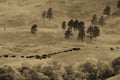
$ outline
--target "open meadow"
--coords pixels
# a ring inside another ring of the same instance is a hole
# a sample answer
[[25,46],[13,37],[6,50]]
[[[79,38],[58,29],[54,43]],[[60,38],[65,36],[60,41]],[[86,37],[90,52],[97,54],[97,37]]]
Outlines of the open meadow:
[[[112,15],[106,19],[106,25],[103,26],[99,26],[100,32],[100,36],[96,38],[94,38],[92,42],[86,42],[86,41],[82,43],[81,41],[77,40],[78,32],[73,30],[73,36],[68,41],[65,37],[65,32],[61,27],[62,21],[66,21],[67,22],[71,19],[77,19],[80,21],[84,21],[85,25],[85,31],[91,25],[90,21],[93,14],[97,14],[99,18],[101,16],[106,5],[110,4],[112,9],[112,13],[116,12],[117,10],[116,6],[117,2],[117,0],[0,0],[0,57],[1,55],[0,61],[0,65],[9,65],[16,68],[20,67],[22,63],[26,62],[32,65],[36,65],[42,62],[57,62],[63,64],[71,65],[75,65],[77,63],[82,63],[91,60],[99,60],[104,62],[105,61],[109,63],[110,63],[116,58],[120,57],[120,15],[116,16]],[[25,56],[49,54],[66,50],[73,48],[80,48],[80,50],[75,50],[54,55],[49,58],[40,60],[41,59],[29,58],[25,58]],[[41,16],[42,12],[48,9],[50,7],[54,8],[53,9],[53,19],[49,20],[47,19],[43,20]],[[31,27],[33,24],[37,24],[38,26],[37,30],[36,35],[32,35],[30,31]],[[7,58],[1,57],[4,55],[8,55],[9,57]],[[120,80],[120,76],[118,79],[109,79],[112,80]],[[21,56],[24,56],[24,58],[21,58]],[[10,57],[13,56],[14,54],[14,57]],[[76,79],[79,80],[81,79]]]

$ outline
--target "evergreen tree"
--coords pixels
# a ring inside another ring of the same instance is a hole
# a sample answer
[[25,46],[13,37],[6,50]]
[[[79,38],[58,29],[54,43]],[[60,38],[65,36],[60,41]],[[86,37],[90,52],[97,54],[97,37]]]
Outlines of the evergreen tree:
[[96,25],[98,21],[97,15],[95,13],[92,18],[91,23],[94,25]]
[[54,18],[53,17],[53,12],[52,8],[49,8],[47,12],[47,16],[46,17],[50,19]]
[[94,26],[90,25],[87,30],[88,36],[86,37],[88,37],[90,42],[92,42],[93,36],[93,34]]
[[65,32],[66,26],[66,21],[63,21],[62,24],[62,28]]
[[72,18],[68,23],[68,29],[71,30],[72,30],[72,29],[74,25],[74,20]]
[[98,24],[102,26],[106,24],[106,21],[104,16],[101,16],[98,22],[100,23]]
[[98,26],[94,26],[93,31],[93,37],[95,38],[99,36],[100,36],[100,30]]
[[111,8],[108,4],[103,11],[103,14],[109,16],[111,15]]
[[70,38],[73,34],[71,30],[69,28],[66,32],[65,30],[65,39],[66,37],[69,41]]
[[42,14],[42,18],[45,19],[46,15],[46,11],[45,10]]
[[86,30],[83,29],[79,30],[78,36],[78,40],[82,40],[80,41],[84,42],[85,35],[85,31]]
[[120,8],[120,0],[118,0],[117,7],[118,8]]

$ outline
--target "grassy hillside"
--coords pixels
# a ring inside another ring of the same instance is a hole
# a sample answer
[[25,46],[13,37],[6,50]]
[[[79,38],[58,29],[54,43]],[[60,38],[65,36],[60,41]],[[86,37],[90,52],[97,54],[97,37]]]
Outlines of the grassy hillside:
[[[65,20],[65,21],[69,21],[71,18],[75,19],[79,19],[79,21],[85,21],[85,25],[87,28],[90,24],[90,20],[92,15],[96,13],[99,18],[102,14],[103,10],[106,5],[110,4],[112,8],[112,13],[116,11],[117,10],[116,5],[117,0],[0,0],[0,55],[6,54],[11,55],[17,55],[17,57],[13,59],[14,58],[7,58],[9,59],[1,58],[0,59],[0,64],[8,64],[14,66],[16,66],[25,61],[26,62],[38,63],[41,60],[37,60],[33,59],[32,60],[26,59],[21,59],[20,57],[21,55],[46,54],[55,52],[60,51],[74,47],[80,47],[81,49],[80,51],[76,52],[71,52],[54,56],[49,59],[44,61],[54,61],[67,64],[74,64],[77,62],[83,62],[90,59],[96,59],[110,62],[115,58],[120,56],[120,50],[116,48],[120,46],[120,36],[119,38],[120,32],[120,18],[118,17],[112,16],[107,19],[107,23],[106,25],[102,27],[100,26],[101,31],[101,35],[91,43],[82,43],[79,41],[77,41],[77,36],[78,32],[74,32],[73,31],[74,35],[71,40],[66,40],[64,37],[64,32],[61,28],[61,22]],[[42,12],[47,10],[49,7],[53,7],[54,17],[50,22],[48,19],[43,20],[41,17]],[[31,35],[30,33],[30,29],[32,24],[38,24],[38,31],[36,36]],[[6,31],[3,30],[4,27],[8,27]],[[114,50],[112,51],[110,50],[111,46]]]
[[[71,18],[75,19],[78,18],[81,22],[81,20],[85,21],[86,27],[91,24],[90,23],[91,16],[95,13],[99,16],[102,14],[102,11],[107,4],[110,4],[112,7],[112,11],[116,11],[116,4],[117,0],[110,0],[112,1],[106,0],[105,1],[99,0],[91,0],[93,1],[87,0],[75,0],[77,1],[69,0],[65,0],[67,1],[61,0],[36,0],[37,1],[31,0],[22,0],[24,1],[18,0],[11,0],[13,1],[5,0],[6,1],[1,0],[0,4],[0,24],[1,30],[0,34],[1,50],[1,54],[16,54],[20,55],[24,54],[24,55],[28,54],[39,53],[46,53],[58,51],[64,49],[71,47],[80,47],[84,45],[86,47],[84,49],[88,49],[87,52],[84,52],[84,50],[83,51],[82,53],[86,53],[88,54],[89,50],[90,52],[96,55],[93,51],[94,51],[87,47],[92,45],[94,47],[98,46],[102,46],[104,47],[99,49],[102,50],[105,46],[108,50],[111,45],[111,47],[115,47],[120,45],[119,32],[119,18],[117,17],[112,17],[107,20],[107,25],[103,27],[101,27],[101,36],[97,39],[95,40],[93,44],[83,44],[76,40],[77,34],[75,31],[75,35],[72,40],[68,41],[64,39],[64,33],[61,29],[61,22],[64,20],[68,21]],[[48,20],[43,21],[41,17],[42,12],[47,10],[50,7],[52,7],[54,11],[54,19],[50,21]],[[34,23],[38,24],[38,33],[35,37],[30,34],[29,30],[32,24],[34,24]],[[3,27],[8,27],[7,31],[3,31]],[[105,51],[104,53],[110,53],[106,51]],[[110,37],[114,36],[114,38]]]
[[21,27],[26,25],[28,26],[30,24],[37,23],[41,25],[42,25],[43,21],[41,20],[41,16],[42,12],[47,10],[50,7],[52,7],[54,11],[54,20],[53,22],[59,23],[58,25],[60,25],[60,22],[64,20],[66,20],[70,18],[78,18],[80,20],[90,20],[91,16],[95,13],[99,15],[103,12],[102,11],[106,5],[106,4],[110,4],[111,5],[113,9],[112,11],[114,11],[117,0],[110,0],[112,1],[106,0],[105,1],[99,0],[91,0],[93,1],[87,0],[75,0],[77,1],[69,0],[51,0],[35,0],[37,1],[31,0],[22,0],[24,1],[18,0],[13,0],[11,1],[7,0],[5,1],[1,1],[0,11],[1,17],[0,22],[1,20],[1,25],[12,27]]

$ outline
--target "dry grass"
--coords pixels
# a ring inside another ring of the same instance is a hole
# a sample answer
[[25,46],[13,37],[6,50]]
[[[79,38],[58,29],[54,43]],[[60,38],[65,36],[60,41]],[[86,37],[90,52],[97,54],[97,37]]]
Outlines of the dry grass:
[[[103,8],[107,5],[105,4],[111,4],[112,8],[112,12],[116,11],[116,9],[115,5],[117,1],[118,0],[110,0],[112,1],[107,0],[103,1],[93,0],[93,2],[90,0],[76,0],[74,1],[70,0],[66,0],[66,2],[63,1],[65,0],[25,0],[27,1],[15,0],[10,1],[8,0],[4,0],[6,1],[1,1],[0,6],[0,26],[1,24],[0,33],[0,55],[7,54],[12,55],[14,54],[19,56],[13,59],[11,58],[6,59],[2,58],[0,58],[0,64],[7,64],[15,66],[19,65],[22,62],[29,62],[35,64],[39,62],[39,60],[31,59],[33,60],[21,59],[20,56],[23,55],[42,54],[56,52],[56,51],[60,51],[73,47],[79,47],[82,49],[81,50],[77,52],[73,52],[57,55],[49,59],[44,61],[48,62],[50,60],[54,62],[54,61],[62,63],[73,64],[77,62],[83,62],[90,58],[95,59],[111,62],[112,60],[120,55],[120,51],[115,47],[120,47],[120,40],[119,33],[120,35],[119,22],[119,17],[111,17],[107,19],[107,25],[103,27],[100,27],[101,31],[101,36],[96,39],[95,39],[93,43],[82,43],[76,40],[77,38],[77,32],[74,32],[75,36],[70,40],[69,41],[65,39],[64,38],[64,33],[61,28],[61,23],[63,20],[67,21],[71,18],[76,19],[74,18],[78,18],[81,22],[81,20],[85,21],[85,25],[87,28],[90,24],[90,22],[91,16],[95,13],[97,13],[99,17],[101,16]],[[45,21],[41,19],[41,15],[43,11],[48,9],[49,7],[53,7],[54,13],[54,19],[50,21],[46,19]],[[33,23],[38,23],[38,31],[36,36],[31,35],[30,32],[30,28]],[[6,31],[3,30],[4,27],[8,27]],[[112,52],[110,49],[112,46],[114,49]],[[97,5],[96,7],[94,6]],[[42,59],[41,62],[43,61]]]

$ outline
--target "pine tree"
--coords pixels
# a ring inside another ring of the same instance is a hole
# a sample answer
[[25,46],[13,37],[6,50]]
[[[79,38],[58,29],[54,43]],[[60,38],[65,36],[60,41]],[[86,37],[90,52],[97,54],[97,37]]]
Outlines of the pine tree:
[[91,23],[94,25],[96,25],[98,21],[97,15],[95,13],[92,18]]
[[104,16],[101,16],[98,22],[100,23],[98,24],[102,26],[106,24],[106,21]]
[[62,28],[65,32],[66,26],[66,21],[63,21],[62,24]]
[[47,16],[46,17],[50,19],[54,18],[53,17],[53,12],[52,8],[49,8],[47,12]]
[[118,8],[120,8],[120,0],[118,0],[117,7]]
[[45,10],[42,14],[42,18],[45,19],[46,15],[46,11]]
[[103,11],[103,14],[109,16],[111,15],[111,8],[108,4]]

